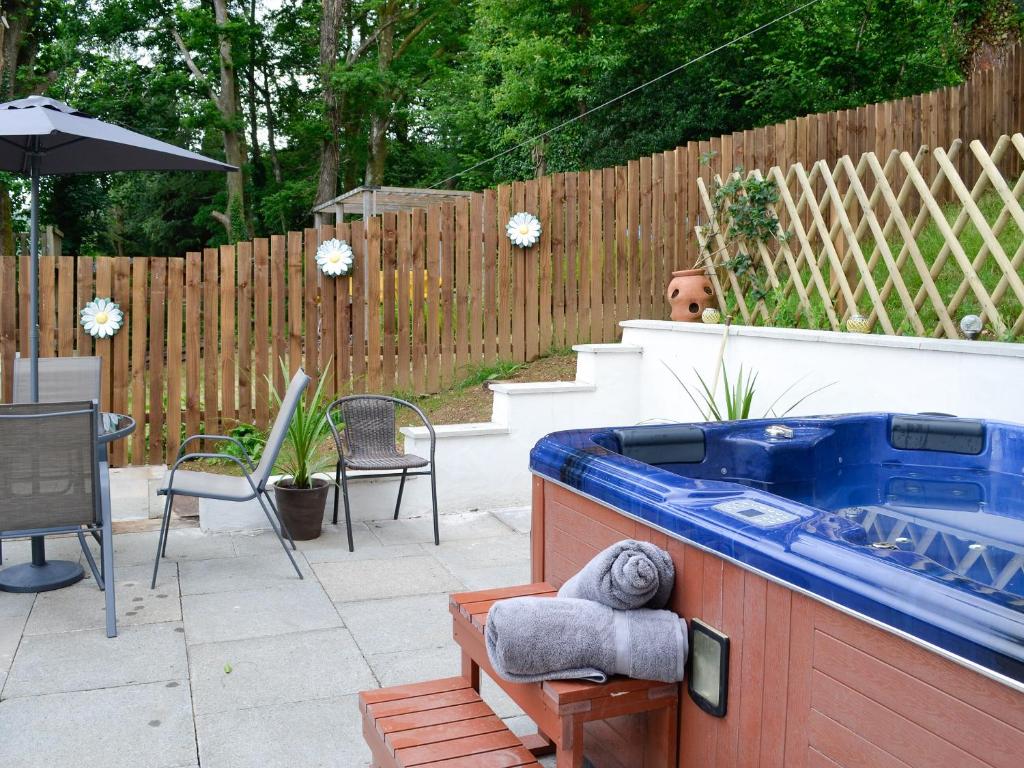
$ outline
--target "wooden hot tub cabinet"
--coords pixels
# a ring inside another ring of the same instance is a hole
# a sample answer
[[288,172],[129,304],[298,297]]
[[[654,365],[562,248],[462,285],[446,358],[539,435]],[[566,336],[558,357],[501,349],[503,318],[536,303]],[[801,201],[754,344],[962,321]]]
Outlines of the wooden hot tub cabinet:
[[[604,547],[627,537],[654,542],[672,554],[678,576],[670,608],[688,619],[697,617],[731,636],[728,706],[725,718],[713,718],[699,709],[684,691],[680,709],[678,764],[683,768],[1012,768],[1024,767],[1024,694],[915,643],[663,533],[536,475],[533,484],[532,541],[532,580],[559,586]],[[601,745],[587,756],[597,766],[645,766],[649,763],[627,747],[628,739],[602,738],[600,733],[587,734]],[[622,735],[636,729],[635,722],[604,727]]]

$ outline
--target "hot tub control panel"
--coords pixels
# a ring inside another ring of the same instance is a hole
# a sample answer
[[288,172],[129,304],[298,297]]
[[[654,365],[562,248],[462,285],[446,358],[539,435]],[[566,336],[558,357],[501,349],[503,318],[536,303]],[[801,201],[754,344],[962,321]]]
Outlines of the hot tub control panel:
[[717,511],[765,529],[796,522],[801,519],[796,515],[786,511],[772,507],[757,501],[745,499],[736,499],[715,504],[711,507]]

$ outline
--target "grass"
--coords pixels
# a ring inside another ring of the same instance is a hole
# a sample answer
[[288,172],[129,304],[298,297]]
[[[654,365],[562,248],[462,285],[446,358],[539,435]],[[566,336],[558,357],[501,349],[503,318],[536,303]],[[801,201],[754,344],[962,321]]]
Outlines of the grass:
[[[805,268],[801,274],[811,301],[811,313],[802,311],[796,290],[771,292],[765,301],[774,316],[773,325],[781,327],[803,327],[825,329],[830,327],[824,305],[811,280],[810,271]],[[963,274],[953,254],[949,253],[935,277],[936,288],[948,307],[963,281]],[[924,262],[930,267],[934,265],[946,241],[939,227],[931,219],[917,236],[916,241]],[[894,288],[883,303],[895,331],[901,335],[917,335],[897,292]],[[1005,324],[1010,330],[1024,309],[1015,293],[1008,286],[996,306]],[[983,246],[984,240],[975,225],[969,222],[960,233],[958,240],[969,261],[973,261]],[[1024,240],[1024,234],[1011,219],[997,238],[1008,259],[1012,259]],[[990,296],[1004,274],[991,253],[977,273]],[[969,288],[960,303],[949,311],[954,324],[967,314],[983,314],[981,304]],[[900,272],[912,300],[922,288],[921,277],[908,253]],[[979,200],[978,207],[991,226],[1005,207],[996,193],[988,192]],[[939,316],[925,294],[918,314],[927,335],[932,335],[939,323]],[[889,275],[885,261],[879,257],[871,274],[880,292]],[[1024,341],[1024,333],[997,335],[989,321],[982,338],[1010,341]],[[942,207],[947,221],[951,227],[962,209],[958,204],[951,204]],[[866,317],[873,307],[866,289],[859,298],[858,311]],[[894,236],[887,241],[893,257],[897,258],[904,244],[902,237]],[[876,247],[870,236],[860,243],[867,260]],[[728,311],[737,315],[735,299],[730,292],[727,298]],[[826,266],[821,270],[827,285],[830,279],[830,268]],[[876,321],[872,331],[882,333],[882,326]],[[796,256],[797,243],[791,239],[790,246]]]

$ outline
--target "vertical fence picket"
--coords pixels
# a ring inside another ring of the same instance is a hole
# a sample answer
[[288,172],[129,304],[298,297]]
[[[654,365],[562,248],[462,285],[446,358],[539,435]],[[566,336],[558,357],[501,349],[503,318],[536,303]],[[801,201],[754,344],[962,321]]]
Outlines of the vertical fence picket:
[[74,317],[77,313],[74,305],[75,260],[72,256],[57,256],[57,355],[62,356],[72,356],[74,352],[75,329],[76,325]]
[[[114,262],[114,275],[113,296],[124,312],[124,324],[120,330],[113,338],[113,358],[112,407],[115,412],[125,414],[129,413],[130,359],[130,334],[134,324],[131,290],[131,257],[115,257]],[[113,463],[118,466],[127,464],[128,440],[114,441],[111,453]],[[136,432],[144,432],[145,422],[137,420]],[[144,311],[139,319],[145,325]]]
[[274,235],[270,240],[269,268],[270,274],[270,288],[269,292],[270,308],[270,343],[271,357],[269,365],[275,391],[283,395],[284,375],[282,364],[288,351],[287,336],[286,298],[287,294],[286,275],[286,256],[287,250],[286,235]]
[[497,198],[497,189],[491,188],[485,190],[483,194],[482,220],[483,238],[483,323],[484,360],[486,364],[492,364],[498,359],[499,321],[498,311],[499,279],[498,263],[499,245]]
[[[540,247],[539,243],[521,251],[525,297],[524,355],[523,360],[535,359],[539,353],[539,290],[538,286]],[[523,186],[523,210],[533,215],[538,215],[538,181],[527,181]]]
[[468,293],[470,305],[469,350],[468,361],[474,365],[484,364],[485,357],[483,345],[484,331],[484,261],[485,257],[483,224],[484,220],[484,195],[475,192],[470,199],[469,232],[469,286]]
[[238,242],[236,255],[237,339],[237,379],[238,393],[237,418],[240,423],[247,424],[253,423],[253,354],[254,350],[253,337],[253,241]]
[[391,211],[381,216],[381,250],[383,287],[380,299],[380,310],[382,318],[382,382],[379,389],[384,392],[393,392],[396,388],[396,321],[397,303],[396,282],[397,260],[397,215]]
[[181,440],[182,412],[182,386],[184,373],[182,369],[183,348],[184,290],[185,260],[181,258],[170,258],[167,262],[167,279],[166,364],[167,386],[166,425],[166,439],[163,454],[163,462],[170,464],[178,452]]
[[236,401],[237,389],[236,364],[235,357],[238,346],[236,332],[236,250],[234,245],[222,245],[219,252],[220,270],[219,280],[220,284],[219,308],[220,312],[220,393],[221,401],[220,420],[221,428],[225,433],[237,425]]
[[[167,293],[168,285],[168,259],[164,257],[153,257],[148,260],[150,265],[149,335],[148,370],[144,377],[145,390],[148,401],[149,423],[148,464],[156,464],[162,462],[164,455],[165,436],[164,431],[164,394],[167,390],[164,379],[165,365],[166,316],[168,309]],[[138,457],[134,463],[142,463]]]
[[413,343],[411,317],[412,306],[416,300],[422,301],[422,292],[418,297],[413,288],[414,278],[411,247],[412,227],[412,215],[407,210],[397,213],[397,315],[396,386],[399,391],[404,393],[415,392],[412,365],[412,351]]

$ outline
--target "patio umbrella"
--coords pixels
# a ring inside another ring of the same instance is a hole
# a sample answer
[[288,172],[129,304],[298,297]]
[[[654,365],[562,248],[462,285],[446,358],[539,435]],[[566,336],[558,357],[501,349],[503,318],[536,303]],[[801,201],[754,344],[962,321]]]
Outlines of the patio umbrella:
[[38,398],[38,201],[40,176],[79,173],[103,173],[121,171],[162,170],[238,171],[235,167],[99,120],[62,102],[42,96],[32,96],[0,104],[0,169],[31,176],[30,258],[30,338],[31,398],[34,403]]

